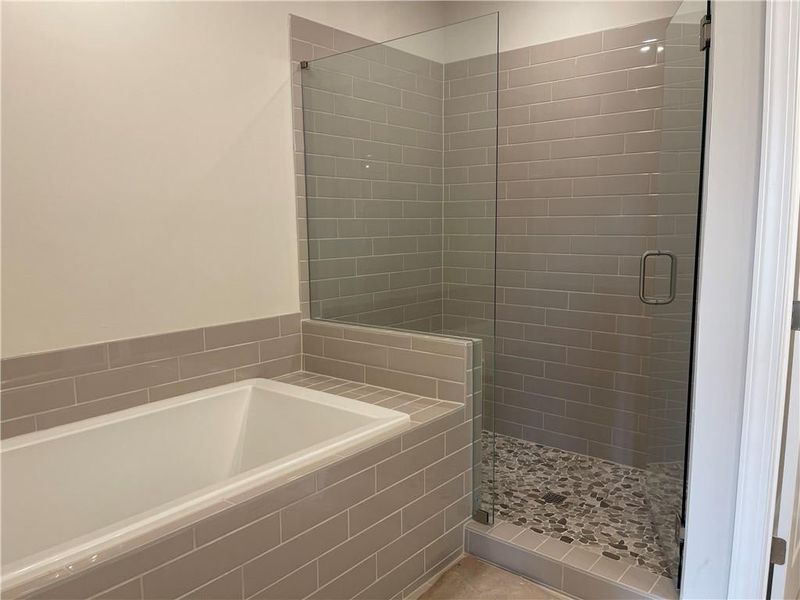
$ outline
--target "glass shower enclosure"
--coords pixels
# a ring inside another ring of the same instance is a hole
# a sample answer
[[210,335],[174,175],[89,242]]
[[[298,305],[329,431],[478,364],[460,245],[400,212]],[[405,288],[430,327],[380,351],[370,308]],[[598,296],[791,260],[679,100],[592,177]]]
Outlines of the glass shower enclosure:
[[707,58],[703,48],[701,19],[710,19],[706,1],[686,0],[673,17],[498,53],[498,14],[493,14],[438,29],[310,61],[301,68],[304,132],[310,311],[312,318],[470,338],[480,347],[474,366],[473,516],[485,524],[501,520],[648,570],[653,576],[679,579],[692,352]]
[[497,161],[498,14],[491,15],[313,60],[301,64],[304,135],[310,314],[311,318],[469,338],[475,340],[473,394],[474,436],[473,513],[486,522],[494,515],[491,505],[481,504],[482,478],[491,476],[491,413],[484,415],[483,406],[491,404],[494,366],[495,250],[496,237]]

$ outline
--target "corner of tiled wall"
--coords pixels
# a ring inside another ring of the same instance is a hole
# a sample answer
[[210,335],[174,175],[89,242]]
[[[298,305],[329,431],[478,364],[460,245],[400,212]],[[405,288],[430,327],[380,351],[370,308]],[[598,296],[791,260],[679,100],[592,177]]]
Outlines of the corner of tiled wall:
[[[650,314],[637,297],[639,256],[654,243],[655,237],[684,227],[690,231],[693,199],[679,190],[673,173],[680,153],[691,163],[691,148],[680,150],[678,138],[663,151],[664,67],[661,57],[667,20],[657,20],[500,53],[499,111],[498,289],[495,421],[498,433],[641,467],[648,460],[648,411],[680,401],[650,390],[648,371],[665,339],[657,339]],[[681,90],[669,89],[673,102]],[[699,54],[692,50],[687,61]]]
[[396,389],[421,396],[449,401],[465,403],[472,393],[471,377],[473,348],[472,340],[425,335],[421,333],[389,330],[328,321],[302,320],[304,370],[368,384]]

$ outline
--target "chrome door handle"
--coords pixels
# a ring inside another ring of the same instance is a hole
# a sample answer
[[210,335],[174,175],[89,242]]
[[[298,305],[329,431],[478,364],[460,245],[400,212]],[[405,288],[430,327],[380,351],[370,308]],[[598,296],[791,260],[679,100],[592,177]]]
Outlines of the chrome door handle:
[[[639,289],[639,298],[642,303],[653,305],[665,305],[674,301],[676,293],[677,260],[675,254],[669,251],[655,250],[650,250],[643,253],[640,260]],[[645,288],[647,259],[653,256],[667,256],[670,260],[669,294],[665,297],[648,297]]]

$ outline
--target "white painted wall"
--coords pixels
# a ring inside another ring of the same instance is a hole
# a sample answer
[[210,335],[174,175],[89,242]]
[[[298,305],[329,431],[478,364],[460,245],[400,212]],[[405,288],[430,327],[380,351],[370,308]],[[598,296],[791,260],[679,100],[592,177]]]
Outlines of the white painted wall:
[[290,312],[299,309],[292,143],[288,25],[291,12],[366,36],[384,40],[444,24],[441,4],[421,2],[232,2],[214,3],[2,3],[2,326],[2,356],[8,356]]
[[[392,40],[388,45],[440,62],[446,63],[486,55],[497,50],[496,24],[491,28],[486,25],[494,19],[478,17],[499,14],[499,50],[505,51],[661,18],[672,17],[681,4],[680,0],[579,0],[479,1],[444,1],[444,22],[450,25],[444,29],[431,31],[404,39]],[[371,39],[390,39],[372,36]]]
[[[569,1],[547,0],[511,1],[475,1],[447,2],[447,22],[455,22],[496,11],[500,13],[500,52],[604,30],[672,16],[680,4],[680,0],[627,1],[623,0],[587,0]],[[464,47],[451,47],[456,56],[466,56],[470,51],[470,39],[463,38]]]
[[759,2],[716,2],[712,5],[713,35],[711,48],[710,123],[708,132],[700,274],[698,293],[694,394],[691,428],[691,446],[685,556],[682,598],[727,598],[733,536],[746,365],[759,174],[764,27],[764,5]]
[[301,0],[286,2],[267,2],[280,12],[286,14],[291,13],[372,40],[381,42],[391,40],[444,26],[452,22],[446,10],[450,2],[428,1],[390,1],[324,1],[310,2]]
[[[447,25],[447,26],[389,41],[386,45],[444,64],[497,53],[498,45],[498,14],[494,12]],[[445,14],[449,23],[452,19],[450,15],[451,9],[447,8]],[[460,2],[450,2],[454,6]]]

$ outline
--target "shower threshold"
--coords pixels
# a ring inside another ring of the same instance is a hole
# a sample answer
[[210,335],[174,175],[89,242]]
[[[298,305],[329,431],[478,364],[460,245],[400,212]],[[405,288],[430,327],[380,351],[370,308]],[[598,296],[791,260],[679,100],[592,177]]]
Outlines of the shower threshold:
[[501,521],[492,526],[471,522],[465,528],[465,551],[483,560],[581,600],[621,599],[634,600],[677,600],[678,596],[671,579],[656,575],[645,569],[621,560],[615,561],[592,551],[588,546],[575,546],[534,532],[527,528]]

